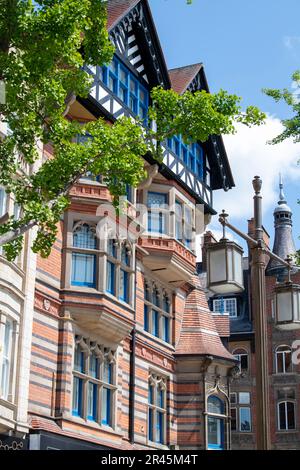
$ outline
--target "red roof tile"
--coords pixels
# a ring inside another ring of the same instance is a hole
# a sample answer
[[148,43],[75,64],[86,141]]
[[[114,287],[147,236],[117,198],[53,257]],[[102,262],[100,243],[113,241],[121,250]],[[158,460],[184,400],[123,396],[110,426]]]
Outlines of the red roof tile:
[[176,347],[175,355],[210,355],[221,358],[234,360],[233,356],[224,346],[221,340],[212,314],[209,309],[204,290],[201,287],[199,277],[195,274],[193,281],[195,288],[188,294],[185,305],[179,340]]
[[181,94],[185,92],[191,82],[199,72],[202,67],[202,63],[197,63],[199,64],[195,64],[169,70],[169,75],[171,82],[171,86],[173,90],[179,94]]
[[108,20],[107,24],[109,30],[113,28],[121,19],[124,16],[133,8],[138,4],[140,0],[108,0],[107,5]]

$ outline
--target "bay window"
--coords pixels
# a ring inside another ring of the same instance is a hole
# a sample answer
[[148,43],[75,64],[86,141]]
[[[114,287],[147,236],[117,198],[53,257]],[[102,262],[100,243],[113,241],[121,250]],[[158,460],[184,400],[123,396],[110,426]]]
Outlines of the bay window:
[[115,356],[115,352],[108,348],[95,342],[81,336],[77,335],[75,339],[73,378],[72,415],[107,426],[113,427],[114,423],[114,416],[113,409],[115,398],[116,389],[115,380],[115,367],[116,361]]

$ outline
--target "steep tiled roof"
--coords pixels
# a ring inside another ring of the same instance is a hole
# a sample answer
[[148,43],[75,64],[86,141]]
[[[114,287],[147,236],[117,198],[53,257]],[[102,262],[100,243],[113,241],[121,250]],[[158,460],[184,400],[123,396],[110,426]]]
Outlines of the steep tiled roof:
[[230,320],[228,315],[215,315],[214,313],[213,317],[217,330],[221,338],[222,337],[223,338],[231,336],[230,335]]
[[233,356],[227,350],[223,345],[221,340],[212,314],[209,309],[204,290],[201,287],[200,281],[197,275],[194,275],[193,282],[195,287],[187,296],[179,340],[177,344],[175,354],[178,355],[210,355],[221,358],[234,360]]
[[138,4],[140,0],[108,0],[107,4],[108,22],[108,28],[109,30],[117,24],[123,16],[124,16],[133,8]]
[[180,94],[184,93],[191,82],[199,72],[202,67],[202,63],[197,63],[199,64],[195,64],[169,70],[169,74],[171,82],[172,89],[176,92]]

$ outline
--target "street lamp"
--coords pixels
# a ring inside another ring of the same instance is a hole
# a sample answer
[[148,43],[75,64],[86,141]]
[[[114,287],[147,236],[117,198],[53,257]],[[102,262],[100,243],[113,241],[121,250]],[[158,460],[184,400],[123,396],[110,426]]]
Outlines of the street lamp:
[[275,319],[277,328],[281,330],[291,330],[300,329],[300,286],[292,282],[290,277],[291,269],[291,259],[290,257],[286,259],[289,264],[288,273],[288,278],[286,282],[280,283],[276,285],[275,290]]
[[[254,217],[255,233],[253,238],[236,228],[227,221],[228,215],[223,211],[218,218],[223,227],[223,239],[213,247],[211,243],[208,247],[208,286],[213,291],[219,293],[235,292],[242,288],[241,275],[238,268],[234,271],[235,263],[240,266],[241,248],[225,239],[225,225],[248,242],[250,249],[252,308],[255,331],[256,352],[255,357],[256,362],[257,416],[257,448],[261,450],[271,449],[270,428],[269,385],[268,362],[266,302],[266,282],[265,278],[266,260],[266,255],[277,260],[290,271],[291,260],[284,260],[270,251],[267,247],[263,239],[262,210],[262,198],[261,194],[262,180],[256,175],[252,182],[255,193],[254,198]],[[275,290],[276,302],[276,327],[290,329],[300,328],[300,286],[292,283],[289,275],[288,282],[277,285]],[[228,289],[224,286],[228,282]]]
[[207,264],[208,268],[207,277],[208,288],[212,291],[218,294],[237,293],[244,291],[243,280],[243,273],[242,264],[243,250],[239,245],[232,241],[229,241],[225,236],[225,224],[223,227],[223,237],[219,242],[210,244],[206,247],[207,253]]

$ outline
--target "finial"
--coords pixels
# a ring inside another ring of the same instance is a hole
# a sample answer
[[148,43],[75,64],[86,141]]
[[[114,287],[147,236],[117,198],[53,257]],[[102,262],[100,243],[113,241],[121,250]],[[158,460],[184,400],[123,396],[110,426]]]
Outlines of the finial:
[[283,191],[283,182],[281,173],[279,173],[279,190],[280,188],[279,199],[278,204],[285,204],[287,203],[286,198]]
[[255,192],[256,195],[259,195],[262,187],[262,181],[260,177],[259,176],[255,176],[252,182],[253,188]]

